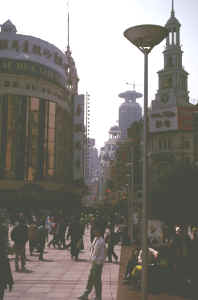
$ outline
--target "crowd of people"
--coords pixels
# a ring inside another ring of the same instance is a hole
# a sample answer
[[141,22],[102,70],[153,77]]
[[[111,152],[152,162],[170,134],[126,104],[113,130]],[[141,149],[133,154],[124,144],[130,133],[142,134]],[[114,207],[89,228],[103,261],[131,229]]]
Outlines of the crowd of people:
[[[123,279],[123,284],[128,284],[129,289],[140,289],[141,283],[142,261],[141,241],[133,241],[130,246],[126,237],[127,224],[125,218],[115,219],[104,218],[102,215],[87,214],[83,214],[69,217],[62,214],[54,215],[52,214],[27,217],[23,214],[18,214],[17,218],[6,227],[0,219],[0,300],[3,300],[5,288],[11,291],[14,282],[9,262],[9,253],[14,254],[15,266],[15,272],[26,272],[27,253],[28,251],[30,256],[36,255],[40,261],[45,260],[45,249],[52,247],[55,249],[69,251],[72,260],[78,262],[81,251],[84,250],[84,243],[83,239],[86,229],[89,229],[92,261],[90,272],[85,292],[79,299],[88,299],[88,295],[94,286],[97,294],[97,300],[101,298],[101,279],[102,269],[104,262],[112,263],[113,262],[117,263],[119,259],[114,249],[116,244],[127,244],[131,251],[130,257],[128,261]],[[176,226],[175,231],[165,237],[160,245],[153,244],[153,240],[148,240],[148,287],[150,292],[166,292],[190,297],[194,300],[197,299],[198,291],[198,262],[197,258],[198,248],[198,230],[196,227]]]
[[[148,287],[150,292],[155,293],[166,292],[186,297],[189,297],[194,300],[198,298],[198,262],[197,258],[198,248],[198,230],[196,227],[180,226],[176,226],[174,234],[168,238],[165,242],[160,245],[153,245],[149,239],[148,242]],[[123,284],[128,284],[130,289],[140,289],[141,283],[142,261],[142,254],[141,245],[135,241],[134,241],[131,247],[131,253],[126,268],[123,280]]]
[[[91,269],[86,292],[87,296],[94,285],[96,293],[101,293],[100,285],[102,270],[102,266],[107,257],[107,262],[112,263],[114,258],[116,264],[118,261],[118,257],[114,251],[114,247],[118,242],[122,240],[122,230],[114,220],[109,220],[100,215],[88,214],[83,213],[79,216],[73,216],[69,217],[62,214],[55,215],[51,214],[49,215],[27,216],[20,212],[7,227],[0,219],[0,267],[0,300],[3,300],[5,288],[8,288],[11,292],[14,282],[9,262],[9,254],[14,255],[15,267],[15,272],[25,272],[29,270],[26,267],[28,251],[30,256],[36,255],[40,261],[45,260],[44,249],[52,247],[61,250],[65,250],[70,251],[71,259],[77,262],[79,259],[80,252],[84,249],[84,244],[83,239],[86,227],[90,229],[90,245],[92,245],[92,256],[95,257],[92,261],[98,261],[95,248],[99,247],[100,248],[96,242],[97,237],[100,238],[100,243],[102,246],[101,239],[103,239],[105,247],[103,257],[99,268],[97,263],[92,266],[94,271]],[[99,274],[93,278],[93,272]],[[97,299],[102,298],[99,295]]]

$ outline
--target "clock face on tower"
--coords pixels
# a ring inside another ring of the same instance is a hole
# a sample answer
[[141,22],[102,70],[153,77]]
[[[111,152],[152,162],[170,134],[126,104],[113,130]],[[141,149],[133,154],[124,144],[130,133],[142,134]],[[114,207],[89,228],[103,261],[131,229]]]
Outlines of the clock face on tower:
[[168,102],[168,95],[167,94],[163,94],[161,97],[161,102],[165,104]]

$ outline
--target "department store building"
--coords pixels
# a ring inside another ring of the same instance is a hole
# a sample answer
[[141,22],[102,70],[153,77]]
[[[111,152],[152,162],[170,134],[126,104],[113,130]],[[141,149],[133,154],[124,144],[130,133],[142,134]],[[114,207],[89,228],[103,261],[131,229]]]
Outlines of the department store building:
[[73,146],[72,142],[73,136],[73,112],[74,108],[73,99],[77,94],[78,78],[76,68],[68,46],[66,53],[64,53],[52,44],[38,38],[17,33],[16,27],[9,20],[1,25],[0,40],[0,200],[3,204],[7,199],[14,203],[18,203],[26,197],[33,201],[43,201],[44,198],[50,201],[58,200],[57,197],[63,197],[65,202],[67,197],[72,198],[73,185]]

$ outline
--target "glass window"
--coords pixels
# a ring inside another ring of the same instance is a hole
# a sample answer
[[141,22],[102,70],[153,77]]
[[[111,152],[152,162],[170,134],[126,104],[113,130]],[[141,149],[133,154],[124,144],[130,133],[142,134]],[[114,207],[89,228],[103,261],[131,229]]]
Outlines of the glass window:
[[50,143],[54,143],[55,141],[55,129],[48,129],[48,142]]
[[55,114],[50,114],[49,117],[49,128],[55,128]]
[[190,141],[184,141],[184,147],[185,149],[189,149],[190,147]]
[[35,98],[31,98],[31,111],[39,111],[39,99]]
[[56,106],[56,104],[52,102],[50,102],[49,105],[49,114],[55,114]]
[[54,169],[54,155],[52,154],[53,155],[49,155],[48,164],[48,168],[50,169]]
[[163,149],[162,148],[162,142],[163,141],[159,140],[159,150]]
[[12,96],[8,96],[8,106],[7,125],[7,130],[6,137],[7,141],[6,148],[6,155],[5,168],[8,174],[10,175],[10,171],[11,173],[13,169],[14,171],[15,158],[14,153],[15,155],[15,140],[16,134],[15,127],[16,121],[15,106],[15,102]]
[[5,87],[9,87],[10,86],[10,82],[9,81],[5,81],[4,84]]
[[53,176],[54,174],[54,169],[48,169],[48,174],[49,176]]

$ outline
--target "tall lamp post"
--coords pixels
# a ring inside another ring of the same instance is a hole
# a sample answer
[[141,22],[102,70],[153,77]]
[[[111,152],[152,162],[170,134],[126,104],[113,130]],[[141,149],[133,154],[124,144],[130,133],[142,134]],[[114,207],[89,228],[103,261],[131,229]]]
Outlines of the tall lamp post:
[[148,300],[148,272],[147,268],[148,262],[148,247],[147,243],[148,227],[147,199],[148,189],[148,158],[147,154],[148,150],[148,55],[151,51],[155,45],[159,44],[168,34],[167,28],[157,25],[146,24],[148,25],[140,25],[131,27],[124,31],[124,36],[144,54],[144,135],[143,158],[143,200],[142,223],[142,240],[143,260],[142,283],[142,300]]

